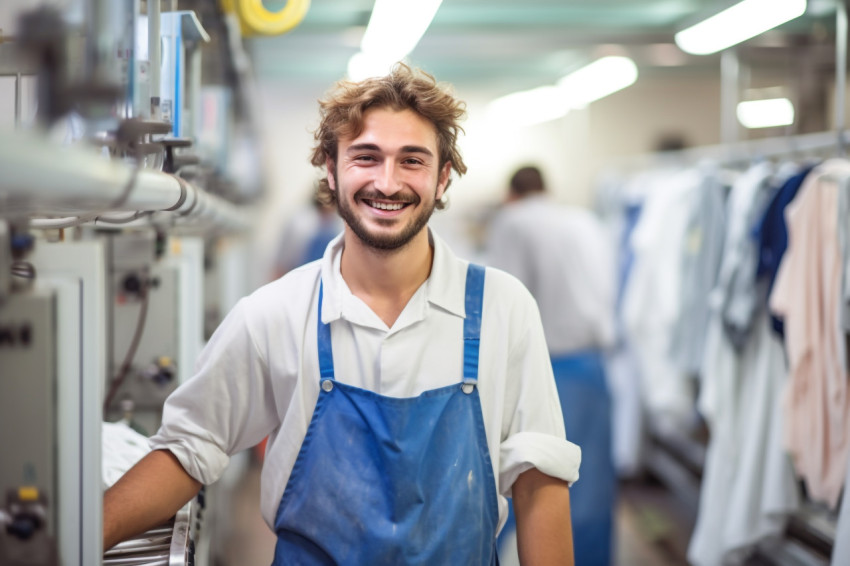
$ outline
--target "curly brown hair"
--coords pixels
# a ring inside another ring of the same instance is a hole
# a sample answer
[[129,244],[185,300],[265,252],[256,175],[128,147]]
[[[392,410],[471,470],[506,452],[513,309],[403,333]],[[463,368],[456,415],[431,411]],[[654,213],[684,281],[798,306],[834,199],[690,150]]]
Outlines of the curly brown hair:
[[[316,167],[324,166],[328,158],[336,164],[339,137],[355,137],[363,131],[365,111],[374,108],[390,108],[394,110],[412,110],[433,124],[437,133],[440,171],[449,162],[459,177],[468,171],[457,145],[458,134],[463,131],[459,123],[466,113],[466,103],[455,98],[446,85],[438,83],[433,76],[420,70],[414,70],[402,63],[397,63],[388,76],[367,79],[361,82],[338,81],[323,99],[319,101],[321,122],[314,134],[316,144],[312,151],[311,162]],[[336,193],[330,188],[326,177],[319,182],[318,197],[322,202],[333,205],[336,201]],[[436,207],[440,209],[444,206],[439,200]],[[445,189],[452,183],[450,179]]]

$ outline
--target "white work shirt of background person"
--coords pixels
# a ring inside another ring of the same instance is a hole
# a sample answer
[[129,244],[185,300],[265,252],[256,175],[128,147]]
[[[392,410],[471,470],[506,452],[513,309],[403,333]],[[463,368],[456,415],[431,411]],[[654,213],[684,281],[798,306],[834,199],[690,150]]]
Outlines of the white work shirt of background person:
[[591,211],[572,206],[560,205],[545,194],[531,196],[504,206],[495,217],[490,228],[487,257],[489,264],[517,276],[537,299],[550,352],[554,355],[562,355],[592,348],[605,348],[613,343],[615,334],[614,313],[616,277],[612,244],[604,227]]
[[[336,380],[390,397],[412,397],[429,390],[462,382],[466,262],[457,258],[440,238],[430,232],[434,253],[431,276],[415,293],[391,329],[348,288],[339,271],[343,244],[341,235],[330,243],[322,259],[306,265],[261,288],[239,302],[220,325],[199,358],[195,375],[165,401],[162,427],[151,440],[152,449],[170,449],[192,477],[207,485],[219,479],[231,455],[254,445],[269,434],[261,485],[261,511],[269,526],[273,526],[280,501],[313,414],[320,387],[317,347],[317,304],[320,276],[324,283],[322,321],[330,323]],[[489,267],[486,272],[479,360],[479,391],[488,445],[499,494],[499,530],[505,521],[512,484],[521,473],[533,467],[545,474],[571,483],[577,480],[581,449],[565,439],[564,425],[539,313],[531,295],[514,277]]]

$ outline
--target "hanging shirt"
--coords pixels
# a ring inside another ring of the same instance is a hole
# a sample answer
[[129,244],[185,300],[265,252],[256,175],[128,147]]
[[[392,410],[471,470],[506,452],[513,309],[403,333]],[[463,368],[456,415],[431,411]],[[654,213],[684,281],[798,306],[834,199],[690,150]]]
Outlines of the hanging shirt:
[[[842,273],[842,286],[841,299],[842,303],[841,324],[844,332],[850,333],[850,225],[850,182],[850,178],[843,178],[839,186],[838,211],[837,210],[839,237],[841,248],[841,254],[843,266]],[[845,352],[845,361],[847,360]]]
[[[320,388],[317,348],[317,302],[320,279],[324,285],[321,320],[330,324],[335,366],[345,369],[340,381],[390,397],[413,397],[425,391],[457,383],[463,372],[463,335],[466,262],[457,258],[437,236],[430,232],[434,252],[431,272],[390,329],[363,301],[353,295],[339,272],[344,239],[340,236],[329,245],[322,260],[310,263],[263,287],[241,300],[214,334],[198,361],[196,375],[173,393],[164,406],[162,429],[151,440],[151,448],[171,450],[191,476],[206,485],[215,481],[227,466],[229,455],[252,446],[269,434],[261,481],[261,511],[270,528],[310,421]],[[533,467],[550,476],[572,482],[578,479],[580,449],[566,440],[560,405],[538,310],[529,292],[513,277],[490,268],[486,274],[481,333],[479,373],[488,377],[478,385],[488,444],[499,495],[500,526],[505,522],[512,485],[521,473]]]
[[796,198],[786,209],[789,245],[781,264],[770,300],[771,309],[784,319],[786,348],[789,362],[790,378],[785,393],[785,442],[800,476],[804,479],[811,498],[835,507],[842,489],[850,446],[850,392],[847,373],[842,355],[844,335],[840,330],[841,263],[837,223],[838,187],[841,180],[850,176],[850,162],[834,159],[821,164],[808,176]]
[[771,330],[766,309],[763,304],[754,321],[753,330],[739,353],[725,337],[717,320],[710,327],[711,363],[705,363],[706,378],[713,382],[714,407],[710,422],[710,438],[702,478],[698,516],[688,550],[689,561],[696,566],[717,566],[743,563],[756,544],[768,537],[782,535],[789,515],[798,509],[800,497],[795,476],[781,442],[782,418],[780,398],[787,379],[787,368],[781,341]]
[[613,343],[614,331],[615,272],[612,246],[608,233],[594,214],[588,210],[558,204],[542,194],[528,197],[504,206],[492,221],[487,249],[489,263],[514,275],[529,289],[539,305],[546,337],[552,355],[561,355],[586,349],[606,347]]
[[729,229],[717,289],[713,292],[722,303],[720,308],[725,333],[733,345],[740,350],[746,342],[758,310],[764,299],[756,284],[756,273],[759,256],[758,242],[753,235],[754,229],[762,219],[769,203],[777,190],[774,175],[775,166],[766,160],[754,164],[737,180],[730,196]]
[[670,351],[675,324],[678,320],[681,303],[681,275],[680,266],[691,204],[702,181],[702,173],[695,168],[668,174],[654,179],[654,185],[646,193],[646,199],[637,225],[633,231],[630,244],[634,254],[634,261],[623,299],[622,312],[626,336],[637,357],[642,383],[642,393],[649,413],[660,427],[679,428],[691,420],[693,409],[693,395],[685,374],[671,358]]
[[710,313],[708,298],[716,283],[722,254],[725,232],[725,202],[728,190],[727,184],[722,180],[716,165],[706,163],[700,167],[703,177],[697,189],[690,211],[681,261],[681,295],[678,319],[675,323],[669,354],[682,371],[691,375],[697,375],[702,363],[707,329]]
[[[759,541],[782,533],[788,515],[797,508],[799,501],[794,474],[784,454],[780,436],[781,416],[779,400],[788,375],[781,342],[770,330],[765,297],[755,289],[756,259],[751,228],[762,216],[771,189],[769,183],[774,167],[765,161],[755,164],[734,182],[727,201],[725,240],[717,286],[712,292],[710,317],[701,373],[702,385],[698,402],[700,412],[707,421],[711,433],[702,478],[698,517],[688,550],[688,560],[697,566],[715,566],[744,563],[743,559]],[[737,327],[729,333],[730,308]]]
[[[762,220],[755,228],[754,235],[759,244],[758,263],[756,277],[758,281],[764,281],[768,296],[772,290],[781,260],[787,248],[787,230],[784,213],[786,208],[794,199],[807,176],[811,171],[813,167],[807,167],[786,181],[770,202]],[[773,328],[781,336],[785,335],[782,321],[775,316],[771,316]]]

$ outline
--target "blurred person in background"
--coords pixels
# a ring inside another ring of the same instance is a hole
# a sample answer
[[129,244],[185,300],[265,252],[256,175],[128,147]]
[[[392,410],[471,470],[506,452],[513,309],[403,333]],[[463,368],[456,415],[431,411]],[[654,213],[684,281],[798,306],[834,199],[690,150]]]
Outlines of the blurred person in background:
[[301,207],[291,218],[282,231],[277,252],[274,258],[274,270],[272,279],[276,279],[299,266],[320,259],[331,240],[343,230],[343,223],[337,212],[335,204],[321,201],[316,188],[309,204]]
[[[519,168],[512,176],[506,202],[494,216],[489,231],[487,253],[489,264],[513,274],[529,289],[538,303],[554,372],[568,437],[582,448],[581,479],[570,488],[573,534],[576,564],[583,566],[607,566],[611,563],[613,540],[613,515],[616,499],[616,478],[612,450],[611,402],[605,374],[603,352],[615,339],[614,313],[616,285],[613,247],[605,228],[590,210],[556,203],[548,194],[541,171],[536,165]],[[511,543],[510,520],[501,537],[507,555]]]

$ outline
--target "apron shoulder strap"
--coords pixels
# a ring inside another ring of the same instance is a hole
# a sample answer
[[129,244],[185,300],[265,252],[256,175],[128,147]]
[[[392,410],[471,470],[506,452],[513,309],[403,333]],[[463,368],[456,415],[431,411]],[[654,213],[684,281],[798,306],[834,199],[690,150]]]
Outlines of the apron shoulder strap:
[[464,383],[477,383],[478,377],[478,371],[480,336],[485,272],[485,268],[480,265],[470,263],[468,267],[466,281],[465,306],[464,337]]
[[320,282],[317,316],[317,337],[320,372],[320,379],[334,379],[334,370],[331,338],[330,325],[322,322],[321,318],[323,295],[323,285],[321,281]]

